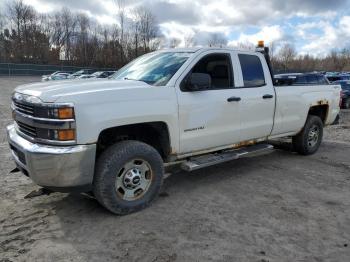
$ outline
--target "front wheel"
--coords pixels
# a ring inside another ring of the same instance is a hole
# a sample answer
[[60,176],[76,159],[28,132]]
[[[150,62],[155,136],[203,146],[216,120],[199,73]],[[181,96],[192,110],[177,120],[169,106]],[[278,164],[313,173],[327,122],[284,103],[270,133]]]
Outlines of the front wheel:
[[315,153],[318,149],[322,141],[323,133],[323,123],[320,117],[312,115],[309,115],[307,119],[304,127],[302,131],[297,135],[293,137],[293,146],[296,151],[300,154],[305,155],[310,155]]
[[122,141],[112,146],[102,153],[98,160],[94,179],[93,188],[94,194],[98,201],[107,209],[116,214],[122,215],[134,212],[142,209],[150,205],[158,196],[163,179],[163,162],[161,157],[157,151],[152,147],[144,143],[137,141]]

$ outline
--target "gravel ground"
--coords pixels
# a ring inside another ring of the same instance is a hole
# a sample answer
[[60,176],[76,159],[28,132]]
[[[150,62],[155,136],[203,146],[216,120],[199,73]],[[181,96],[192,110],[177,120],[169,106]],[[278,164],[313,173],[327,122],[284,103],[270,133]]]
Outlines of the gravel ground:
[[99,205],[95,200],[83,195],[54,193],[48,196],[42,196],[31,199],[24,199],[25,195],[38,188],[29,179],[19,173],[8,173],[15,167],[9,153],[4,127],[11,122],[9,104],[11,91],[19,84],[36,81],[40,78],[19,77],[0,79],[0,261],[182,261],[257,261],[261,262],[274,261],[349,261],[350,253],[350,131],[350,111],[343,111],[341,125],[327,128],[324,141],[318,153],[312,156],[305,157],[286,151],[277,150],[270,154],[253,158],[242,159],[191,173],[178,172],[166,179],[161,197],[149,208],[141,212],[122,217],[112,215]]

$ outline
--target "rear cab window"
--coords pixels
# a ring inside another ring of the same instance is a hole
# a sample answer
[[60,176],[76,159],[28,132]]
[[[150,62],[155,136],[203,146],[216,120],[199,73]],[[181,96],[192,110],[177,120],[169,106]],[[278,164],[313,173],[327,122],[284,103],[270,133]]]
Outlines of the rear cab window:
[[244,85],[243,87],[247,88],[260,87],[266,85],[266,82],[263,67],[261,61],[259,57],[255,55],[245,54],[238,54],[239,61],[241,66],[242,73]]

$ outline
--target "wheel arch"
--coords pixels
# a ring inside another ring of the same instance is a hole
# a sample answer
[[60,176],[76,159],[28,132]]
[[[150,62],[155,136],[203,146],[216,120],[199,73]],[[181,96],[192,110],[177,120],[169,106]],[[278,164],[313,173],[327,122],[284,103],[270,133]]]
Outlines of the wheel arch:
[[170,155],[172,150],[171,145],[171,140],[168,125],[164,122],[158,121],[156,122],[146,122],[131,124],[124,125],[107,128],[101,131],[98,137],[97,146],[97,157],[107,148],[112,145],[120,141],[127,140],[135,140],[143,142],[153,147],[157,150],[165,161]]
[[327,104],[321,104],[319,105],[314,105],[309,108],[308,115],[312,115],[320,117],[321,121],[322,119],[323,124],[326,124],[327,116],[328,118],[329,109],[329,105]]

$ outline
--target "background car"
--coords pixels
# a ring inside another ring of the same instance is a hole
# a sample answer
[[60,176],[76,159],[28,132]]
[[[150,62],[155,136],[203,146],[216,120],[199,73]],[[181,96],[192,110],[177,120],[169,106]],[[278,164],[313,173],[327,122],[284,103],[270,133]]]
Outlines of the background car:
[[81,75],[75,78],[78,79],[87,79],[92,78],[94,77],[90,74],[85,74]]
[[350,74],[334,73],[336,74],[326,74],[326,77],[329,81],[331,83],[338,81],[345,80],[350,80]]
[[84,70],[80,70],[70,75],[68,78],[71,79],[77,78],[82,75],[90,75],[95,72],[95,70],[89,69],[82,69]]
[[117,71],[98,71],[92,74],[93,77],[91,78],[106,78],[110,76],[116,72]]
[[49,75],[43,75],[42,77],[42,81],[56,80],[57,79],[52,79],[53,76],[56,76],[60,74],[65,74],[70,75],[71,73],[72,72],[60,71],[55,71],[55,72]]
[[350,107],[350,81],[346,80],[339,80],[333,83],[341,85],[342,91],[342,108],[349,109]]
[[329,83],[328,79],[322,74],[320,73],[292,73],[288,74],[282,74],[276,75],[274,76],[275,84],[278,85],[320,85],[325,84],[323,85],[328,85]]
[[63,80],[67,79],[70,75],[69,73],[60,73],[56,74],[50,77],[49,80]]

